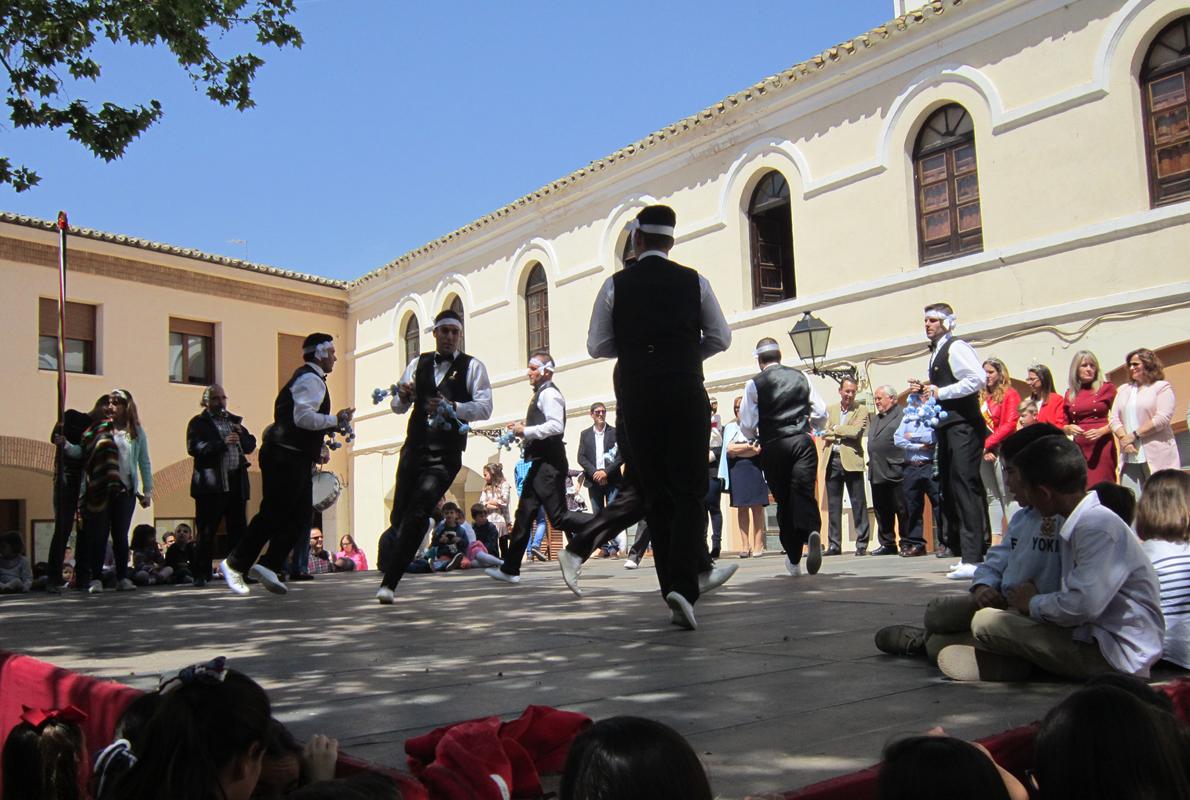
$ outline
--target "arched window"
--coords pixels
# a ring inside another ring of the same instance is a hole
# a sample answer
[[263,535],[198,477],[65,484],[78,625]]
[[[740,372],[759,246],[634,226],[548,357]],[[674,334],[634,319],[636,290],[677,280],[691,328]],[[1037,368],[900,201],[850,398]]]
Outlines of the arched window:
[[460,297],[456,295],[452,299],[449,305],[449,309],[455,312],[463,322],[463,330],[459,337],[458,352],[466,352],[465,346],[466,319],[464,313],[464,309],[462,301]]
[[414,358],[420,354],[420,334],[418,321],[415,315],[410,315],[406,323],[404,330],[404,363],[407,364]]
[[913,156],[919,235],[920,264],[926,264],[982,250],[982,225],[973,120],[961,105],[951,104],[940,109],[928,118],[917,138]]
[[751,251],[751,267],[754,308],[796,297],[793,256],[791,209],[788,184],[782,174],[772,170],[763,177],[753,193],[748,210]]
[[1187,85],[1190,80],[1190,16],[1184,16],[1163,29],[1149,48],[1141,74],[1141,85],[1149,179],[1152,205],[1157,206],[1190,198],[1190,107],[1187,95]]
[[549,349],[549,341],[548,289],[544,267],[538,262],[530,272],[525,285],[525,302],[528,357],[538,351]]

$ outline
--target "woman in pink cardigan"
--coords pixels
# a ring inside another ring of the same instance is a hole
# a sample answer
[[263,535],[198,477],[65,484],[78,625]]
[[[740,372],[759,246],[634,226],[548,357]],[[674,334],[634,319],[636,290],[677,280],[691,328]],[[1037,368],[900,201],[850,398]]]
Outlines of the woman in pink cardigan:
[[353,537],[349,534],[345,534],[341,537],[340,544],[340,550],[335,556],[336,561],[343,558],[348,559],[355,563],[354,571],[365,571],[369,568],[366,556],[363,551],[358,548]]
[[1171,425],[1176,403],[1173,387],[1164,379],[1163,365],[1150,349],[1138,349],[1129,353],[1126,360],[1130,382],[1120,387],[1111,410],[1110,425],[1120,447],[1122,465],[1120,479],[1121,484],[1130,488],[1139,495],[1149,475],[1163,469],[1180,469],[1180,458]]

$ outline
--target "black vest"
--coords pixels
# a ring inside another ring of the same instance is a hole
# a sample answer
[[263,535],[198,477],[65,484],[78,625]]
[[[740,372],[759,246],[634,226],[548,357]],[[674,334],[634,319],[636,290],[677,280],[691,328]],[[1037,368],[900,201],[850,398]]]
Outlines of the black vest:
[[757,389],[759,418],[759,434],[761,442],[766,443],[806,432],[809,422],[811,388],[807,378],[800,370],[781,364],[764,370],[753,378]]
[[[308,430],[297,426],[294,421],[294,401],[291,389],[295,382],[303,375],[312,374],[316,376],[325,384],[325,377],[320,374],[308,362],[295,371],[293,375],[280,391],[275,401],[273,424],[269,429],[266,439],[267,443],[290,450],[297,451],[315,461],[320,457],[325,433],[334,427],[321,430]],[[332,403],[327,390],[318,410],[322,414],[329,414]]]
[[634,383],[669,375],[687,375],[703,377],[701,349],[701,292],[698,272],[658,256],[650,256],[614,275],[613,333],[622,377]]
[[[532,461],[545,461],[556,465],[567,464],[562,433],[541,439],[526,440],[523,451],[525,459]],[[530,401],[525,418],[526,427],[539,425],[544,423],[548,420],[540,407],[538,401],[542,392],[548,388],[556,388],[551,380],[546,380],[538,385]],[[563,410],[563,420],[565,420],[565,410]]]
[[[939,421],[939,428],[946,427],[965,421],[983,434],[985,439],[988,432],[980,407],[979,393],[977,392],[963,397],[947,400],[938,400],[940,407],[948,412],[947,419]],[[938,349],[929,370],[930,383],[941,388],[956,383],[957,379],[952,370],[949,361],[949,351],[952,344],[956,339],[951,337]]]
[[407,428],[406,443],[424,445],[433,449],[462,451],[466,449],[467,433],[459,433],[459,426],[452,422],[452,430],[429,430],[427,404],[430,399],[440,395],[457,403],[470,402],[473,398],[467,386],[467,376],[472,358],[464,353],[457,353],[450,368],[446,373],[441,383],[435,383],[435,370],[434,353],[425,353],[420,355],[414,371],[415,397]]

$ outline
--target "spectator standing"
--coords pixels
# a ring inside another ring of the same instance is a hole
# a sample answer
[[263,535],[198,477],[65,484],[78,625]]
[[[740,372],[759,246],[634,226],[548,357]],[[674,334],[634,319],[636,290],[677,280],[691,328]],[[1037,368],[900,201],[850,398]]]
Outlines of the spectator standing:
[[341,538],[339,543],[340,547],[335,556],[336,561],[342,558],[347,558],[355,564],[354,571],[364,571],[368,569],[368,563],[365,553],[357,546],[353,537],[349,534],[344,534]]
[[1002,536],[1007,522],[1019,507],[1005,481],[1003,464],[999,460],[999,446],[1003,439],[1018,429],[1020,396],[1012,386],[1007,368],[1001,360],[993,357],[985,360],[982,365],[986,375],[986,387],[981,392],[981,410],[990,433],[984,443],[984,452],[981,464],[981,478],[986,489],[989,510],[988,519],[991,535]]
[[[948,557],[952,554],[942,539],[941,502],[938,482],[934,473],[936,438],[935,429],[915,413],[903,413],[894,435],[894,442],[903,452],[902,488],[905,500],[908,534],[902,538],[904,545],[901,555],[907,557],[925,556],[924,519],[925,500],[928,496],[933,511],[934,529],[938,542],[936,550],[938,557]],[[920,393],[910,393],[907,398],[908,406],[915,411],[923,402]]]
[[606,405],[597,402],[591,406],[589,413],[593,421],[593,425],[583,430],[580,435],[577,457],[585,479],[593,513],[599,513],[614,497],[620,482],[620,470],[614,460],[608,459],[608,454],[616,445],[616,429],[606,424]]
[[737,509],[737,519],[742,541],[739,558],[763,555],[765,548],[764,508],[768,505],[770,491],[761,468],[761,444],[749,440],[742,431],[739,416],[743,397],[737,397],[734,402],[735,420],[727,424],[724,431],[720,465],[718,474],[729,494],[731,507]]
[[[711,532],[711,540],[710,559],[719,559],[721,552],[723,518],[721,510],[721,497],[723,490],[723,484],[719,477],[719,465],[721,461],[723,448],[723,436],[717,413],[713,414],[708,449],[708,490],[704,503]],[[634,562],[639,563],[640,554],[638,554]]]
[[1163,642],[1163,659],[1190,670],[1190,475],[1179,470],[1160,470],[1150,478],[1138,503],[1136,529],[1144,550],[1152,562],[1161,586],[1161,605],[1166,627]]
[[[511,496],[511,486],[504,476],[502,465],[498,462],[487,464],[483,467],[484,485],[478,501],[485,506],[487,513],[487,521],[495,527],[498,533],[499,553],[501,557],[506,553],[509,534],[508,525]],[[493,550],[491,554],[496,555],[497,551]]]
[[911,389],[933,395],[948,416],[937,427],[937,453],[943,513],[952,551],[956,543],[960,547],[961,562],[952,572],[955,580],[968,580],[974,576],[976,566],[983,559],[983,532],[985,521],[985,494],[980,473],[984,442],[988,433],[979,405],[979,391],[984,388],[986,377],[981,361],[971,345],[953,335],[957,320],[952,308],[946,303],[936,303],[925,307],[924,320],[925,333],[931,344],[928,381],[911,383]]
[[225,522],[228,552],[237,546],[247,526],[246,507],[250,492],[246,454],[254,452],[257,444],[255,437],[243,425],[243,418],[227,411],[227,394],[218,384],[207,387],[202,396],[203,412],[192,418],[186,427],[187,451],[194,461],[190,492],[195,501],[197,538],[190,570],[197,585],[201,587],[211,578],[215,535],[220,522]]
[[[897,402],[897,394],[893,386],[885,385],[875,389],[874,397],[877,413],[870,418],[868,432],[869,475],[872,488],[872,499],[877,521],[877,535],[880,546],[872,555],[903,555],[908,546],[908,517],[903,487],[903,472],[904,452],[895,442],[895,434],[903,418],[903,410]],[[900,532],[901,544],[898,549],[896,531]]]
[[1038,410],[1036,421],[1051,424],[1063,430],[1068,422],[1066,415],[1065,404],[1063,396],[1057,394],[1052,372],[1047,365],[1036,363],[1029,367],[1026,380],[1031,392],[1031,398],[1037,402]]
[[839,387],[840,405],[830,408],[827,426],[821,438],[823,454],[827,464],[825,476],[828,517],[828,552],[841,549],[841,517],[843,491],[845,487],[849,497],[856,536],[856,556],[866,555],[870,532],[865,495],[863,442],[869,421],[869,412],[866,406],[856,402],[857,382],[846,377]]
[[1130,382],[1120,388],[1110,413],[1110,425],[1124,456],[1119,481],[1139,495],[1149,475],[1163,469],[1180,469],[1180,457],[1171,426],[1176,400],[1172,386],[1164,378],[1163,365],[1153,351],[1141,348],[1130,352],[1126,360]]
[[1088,465],[1088,488],[1104,481],[1116,482],[1118,465],[1116,448],[1109,421],[1109,414],[1117,394],[1116,385],[1103,379],[1099,362],[1091,351],[1081,350],[1073,357],[1070,368],[1068,389],[1064,398],[1068,423],[1063,430],[1080,448]]

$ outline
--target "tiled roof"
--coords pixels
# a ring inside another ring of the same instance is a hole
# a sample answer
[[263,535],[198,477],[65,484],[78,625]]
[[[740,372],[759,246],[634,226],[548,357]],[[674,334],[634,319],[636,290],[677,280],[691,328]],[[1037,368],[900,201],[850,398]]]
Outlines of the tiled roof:
[[[307,274],[242,260],[208,253],[196,249],[179,247],[124,235],[71,226],[69,234],[93,240],[119,244],[244,270],[345,290],[349,286],[346,281]],[[54,221],[0,211],[0,221],[50,231],[58,230]]]
[[349,283],[349,289],[364,284],[460,238],[482,229],[513,214],[539,200],[568,190],[585,179],[650,148],[703,128],[738,110],[747,108],[749,103],[781,93],[800,81],[812,78],[831,65],[855,57],[887,40],[912,31],[916,27],[944,14],[950,10],[978,0],[934,0],[850,40],[846,41],[740,91],[701,111],[678,121],[583,167],[472,222],[411,251]]

